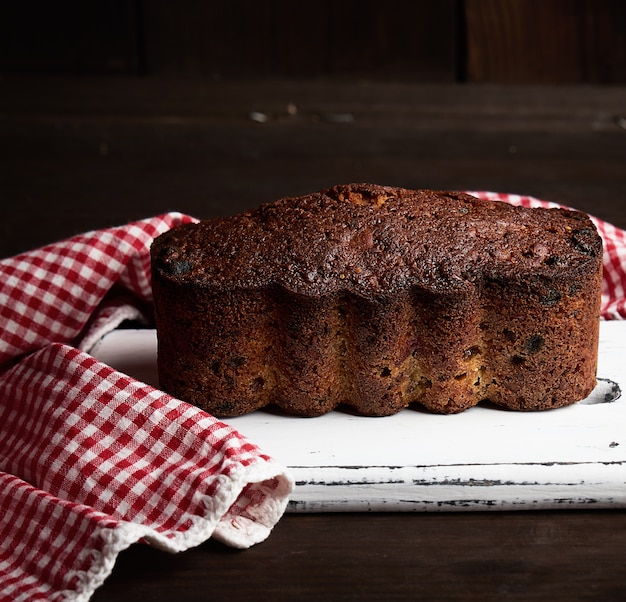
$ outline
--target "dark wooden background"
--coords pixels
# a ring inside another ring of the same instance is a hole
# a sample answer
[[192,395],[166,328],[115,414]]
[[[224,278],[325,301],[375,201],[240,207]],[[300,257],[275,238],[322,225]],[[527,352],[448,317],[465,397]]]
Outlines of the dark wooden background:
[[621,0],[303,0],[178,0],[58,0],[54,2],[23,0],[0,3],[0,71],[6,73],[96,74],[108,75],[201,77],[217,80],[251,78],[357,78],[419,82],[567,83],[621,84],[626,82],[626,3]]
[[0,256],[11,255],[71,234],[176,210],[201,218],[234,213],[285,195],[301,194],[339,183],[361,180],[410,187],[515,192],[571,205],[626,227],[626,87],[626,3],[621,0],[298,0],[91,0],[0,2],[0,204]]

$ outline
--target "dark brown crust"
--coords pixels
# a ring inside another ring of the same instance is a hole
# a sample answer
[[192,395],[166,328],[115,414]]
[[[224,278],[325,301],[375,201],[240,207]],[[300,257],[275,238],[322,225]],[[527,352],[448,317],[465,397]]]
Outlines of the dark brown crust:
[[486,399],[511,409],[545,409],[569,404],[587,396],[595,384],[603,244],[587,215],[565,210],[526,209],[451,192],[419,191],[354,183],[298,198],[283,199],[242,215],[178,227],[157,238],[152,247],[153,285],[159,341],[159,371],[162,388],[219,416],[238,415],[274,403],[291,413],[309,416],[322,414],[343,403],[366,415],[389,415],[416,401],[436,412],[455,413]]

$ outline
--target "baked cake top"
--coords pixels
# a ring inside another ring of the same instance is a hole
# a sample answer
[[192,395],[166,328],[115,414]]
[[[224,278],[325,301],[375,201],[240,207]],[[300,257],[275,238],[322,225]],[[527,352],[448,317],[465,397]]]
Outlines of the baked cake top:
[[215,290],[279,285],[303,294],[326,294],[341,290],[369,296],[413,286],[436,290],[458,290],[485,278],[512,278],[533,276],[542,279],[576,278],[576,274],[599,270],[602,253],[602,242],[591,220],[583,213],[561,209],[527,209],[496,201],[481,200],[463,193],[407,189],[367,184],[350,184],[337,186],[305,196],[282,199],[237,216],[213,219],[177,227],[158,237],[153,244],[153,267],[165,278],[180,282],[189,282]]

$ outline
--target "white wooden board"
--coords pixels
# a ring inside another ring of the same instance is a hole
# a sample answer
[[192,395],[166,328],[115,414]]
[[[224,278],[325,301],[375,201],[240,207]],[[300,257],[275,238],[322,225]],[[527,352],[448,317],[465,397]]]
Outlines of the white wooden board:
[[[626,321],[602,322],[597,389],[588,399],[569,407],[546,412],[518,413],[480,405],[457,415],[441,416],[410,408],[394,416],[381,418],[359,417],[338,410],[317,418],[291,417],[264,410],[245,416],[224,420],[291,470],[297,484],[288,511],[444,511],[493,509],[504,510],[550,508],[626,508],[626,398],[619,393],[626,388]],[[107,335],[92,348],[91,354],[113,367],[156,387],[156,331],[119,329]]]

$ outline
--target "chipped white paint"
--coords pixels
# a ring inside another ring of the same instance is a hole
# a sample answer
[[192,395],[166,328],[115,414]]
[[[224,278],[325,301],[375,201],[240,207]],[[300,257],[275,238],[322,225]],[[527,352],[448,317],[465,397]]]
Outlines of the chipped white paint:
[[[457,415],[443,416],[412,409],[384,418],[359,417],[338,411],[316,418],[285,417],[265,410],[226,420],[277,460],[290,467],[298,486],[290,501],[290,511],[442,511],[497,509],[504,510],[565,507],[588,508],[626,507],[626,321],[601,322],[599,369],[600,384],[589,399],[565,408],[535,413],[511,412],[490,407],[476,407]],[[153,330],[116,330],[97,343],[91,353],[111,366],[156,386],[156,336]],[[615,396],[612,382],[618,384],[625,394],[611,403],[604,400]]]

